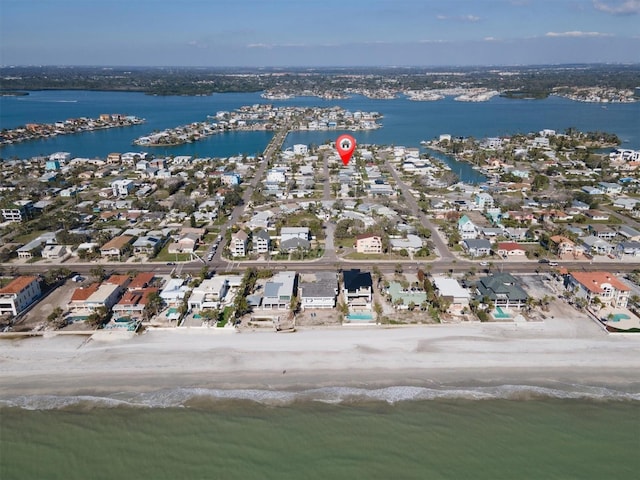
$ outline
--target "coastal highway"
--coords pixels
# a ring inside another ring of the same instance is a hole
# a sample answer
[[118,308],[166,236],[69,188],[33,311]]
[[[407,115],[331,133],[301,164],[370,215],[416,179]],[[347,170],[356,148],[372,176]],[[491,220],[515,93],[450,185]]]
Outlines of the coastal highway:
[[[488,266],[483,266],[476,262],[458,259],[441,259],[433,262],[404,261],[378,261],[374,264],[384,273],[393,273],[397,264],[401,265],[405,273],[415,273],[419,268],[432,273],[445,273],[459,274],[468,272],[473,268],[478,274],[488,270],[495,273],[499,271],[520,274],[542,273],[555,271],[558,267],[550,267],[546,264],[527,261],[497,261]],[[341,261],[319,259],[315,261],[253,261],[231,262],[215,260],[206,264],[211,272],[235,271],[241,272],[250,267],[275,271],[288,270],[304,273],[312,273],[320,271],[333,271],[357,268],[370,272],[372,268],[372,261]],[[178,266],[174,264],[154,262],[144,263],[65,263],[41,265],[31,263],[22,265],[7,263],[1,265],[2,274],[42,274],[46,269],[65,268],[80,275],[90,275],[91,270],[99,266],[103,267],[107,273],[117,272],[122,273],[133,271],[148,271],[158,274],[171,274]],[[584,262],[561,262],[561,266],[569,270],[590,271],[629,272],[640,268],[640,264],[614,260],[603,262],[590,263]],[[198,260],[180,264],[180,273],[198,274],[204,266]]]

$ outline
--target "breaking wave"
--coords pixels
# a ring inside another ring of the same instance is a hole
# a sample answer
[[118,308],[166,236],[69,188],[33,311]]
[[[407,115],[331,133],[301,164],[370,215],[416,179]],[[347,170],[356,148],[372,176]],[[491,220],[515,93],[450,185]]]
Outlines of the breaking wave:
[[268,406],[282,407],[300,403],[316,402],[326,404],[345,405],[354,405],[372,402],[395,404],[402,402],[444,400],[466,400],[470,401],[495,400],[514,400],[519,401],[557,399],[599,401],[623,401],[640,402],[640,392],[627,392],[604,387],[570,385],[563,389],[524,385],[500,385],[468,388],[455,388],[451,387],[433,388],[409,386],[397,386],[373,389],[346,387],[327,387],[297,391],[260,389],[229,389],[181,388],[144,393],[121,393],[110,396],[80,395],[76,396],[42,395],[17,396],[0,399],[0,407],[17,408],[28,410],[51,410],[109,408],[180,408],[201,407],[227,401],[246,401]]

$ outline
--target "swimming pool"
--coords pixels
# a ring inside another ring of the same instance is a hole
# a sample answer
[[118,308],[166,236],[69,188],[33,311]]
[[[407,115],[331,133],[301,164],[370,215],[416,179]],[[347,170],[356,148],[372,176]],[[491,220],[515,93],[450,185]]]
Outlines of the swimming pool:
[[628,319],[630,318],[627,314],[623,313],[615,313],[617,314],[613,314],[612,317],[611,321],[613,322],[617,322],[621,320]]
[[347,317],[348,320],[362,321],[365,320],[373,320],[373,316],[371,313],[365,312],[360,312],[356,313],[350,313]]
[[503,311],[501,307],[497,306],[495,309],[493,313],[494,318],[499,319],[508,319],[512,316],[508,313]]

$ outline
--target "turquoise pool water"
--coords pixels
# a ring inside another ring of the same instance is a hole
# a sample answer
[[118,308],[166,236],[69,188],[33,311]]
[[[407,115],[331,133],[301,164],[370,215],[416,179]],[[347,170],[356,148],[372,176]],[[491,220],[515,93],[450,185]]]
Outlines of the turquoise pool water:
[[499,319],[506,319],[511,318],[510,314],[503,311],[501,307],[498,306],[493,313],[494,318]]
[[373,315],[370,313],[365,312],[361,312],[359,313],[350,313],[347,317],[348,320],[354,320],[358,321],[367,320],[373,320]]
[[617,322],[624,319],[628,319],[630,318],[627,314],[623,313],[615,313],[617,314],[613,314],[612,319],[613,322]]

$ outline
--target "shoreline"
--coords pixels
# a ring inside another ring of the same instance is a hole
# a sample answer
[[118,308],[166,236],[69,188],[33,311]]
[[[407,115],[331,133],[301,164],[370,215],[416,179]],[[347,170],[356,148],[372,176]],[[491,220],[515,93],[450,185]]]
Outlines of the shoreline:
[[368,390],[403,387],[444,392],[457,389],[480,390],[493,387],[515,386],[548,389],[572,394],[591,388],[627,393],[635,400],[640,400],[640,337],[614,337],[588,327],[585,333],[559,336],[554,324],[541,329],[482,325],[474,325],[398,328],[310,329],[287,335],[270,332],[248,332],[232,335],[214,335],[201,332],[151,332],[129,340],[101,341],[64,337],[0,341],[0,400],[24,396],[71,395],[108,396],[118,395],[128,397],[162,391],[192,391],[193,395],[218,395],[220,391],[242,391],[301,392],[338,387]]

